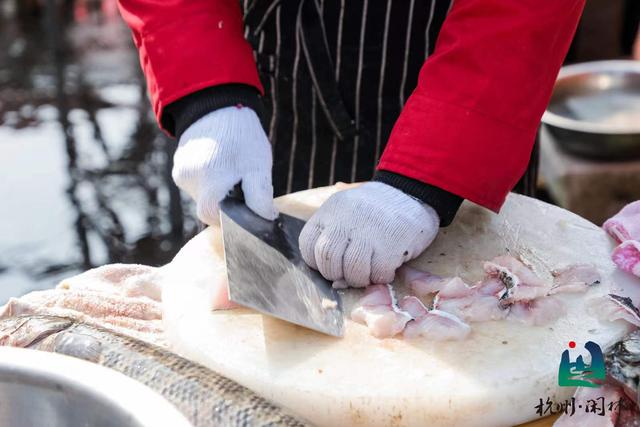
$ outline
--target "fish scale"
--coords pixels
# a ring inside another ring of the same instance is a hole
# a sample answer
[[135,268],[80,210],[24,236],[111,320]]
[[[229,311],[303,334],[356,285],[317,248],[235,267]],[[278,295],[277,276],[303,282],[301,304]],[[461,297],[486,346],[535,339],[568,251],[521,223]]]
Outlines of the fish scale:
[[81,358],[91,361],[120,372],[144,384],[159,393],[180,410],[194,426],[275,426],[300,427],[310,425],[290,415],[282,409],[243,386],[204,367],[156,346],[104,329],[77,322],[75,320],[53,316],[26,316],[0,320],[0,344],[22,346],[33,349],[59,353]]

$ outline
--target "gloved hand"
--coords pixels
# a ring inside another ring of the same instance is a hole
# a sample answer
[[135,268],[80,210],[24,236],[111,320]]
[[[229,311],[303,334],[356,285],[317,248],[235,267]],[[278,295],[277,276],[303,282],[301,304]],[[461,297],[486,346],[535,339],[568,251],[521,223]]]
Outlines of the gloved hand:
[[172,176],[178,187],[185,191],[196,201],[198,219],[209,225],[216,224],[218,220],[218,204],[238,182],[242,180],[242,188],[247,206],[257,214],[272,221],[278,214],[273,205],[273,190],[271,174],[272,164],[271,146],[256,113],[249,107],[233,106],[219,109],[207,114],[188,127],[180,138],[178,147],[175,153]]
[[365,286],[372,283],[382,284],[391,282],[394,278],[396,269],[407,261],[416,257],[429,246],[437,234],[439,227],[439,217],[431,207],[393,187],[379,182],[369,182],[357,188],[339,192],[331,196],[318,210],[307,223],[300,234],[299,241],[302,256],[309,266],[320,271],[323,276],[330,280],[345,280],[352,286]]

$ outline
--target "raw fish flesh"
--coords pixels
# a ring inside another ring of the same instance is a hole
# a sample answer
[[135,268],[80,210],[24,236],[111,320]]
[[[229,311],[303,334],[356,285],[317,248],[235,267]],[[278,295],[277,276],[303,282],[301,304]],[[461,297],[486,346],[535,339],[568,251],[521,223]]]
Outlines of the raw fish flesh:
[[407,296],[402,299],[400,303],[401,308],[411,314],[415,318],[406,324],[403,335],[407,339],[422,337],[434,341],[463,340],[468,336],[471,330],[470,326],[465,323],[457,317],[449,313],[436,309],[432,310],[428,310],[416,296]]
[[414,295],[423,296],[437,292],[444,286],[449,279],[438,276],[425,271],[422,271],[406,265],[404,265],[398,269],[397,273],[399,280],[409,288]]
[[552,288],[550,289],[549,294],[569,292],[584,292],[590,287],[601,283],[601,277],[595,266],[588,264],[576,264],[552,271],[552,275],[554,276],[554,283]]
[[566,309],[564,304],[556,297],[551,296],[547,297],[543,297],[528,301],[520,301],[511,305],[508,317],[509,320],[516,320],[529,325],[536,326],[544,325],[554,321],[566,314]]
[[586,303],[587,313],[603,321],[614,321],[619,319],[623,319],[632,324],[640,327],[640,311],[634,305],[632,300],[628,297],[624,297],[613,294],[609,294],[605,296],[592,299]]
[[545,296],[551,287],[541,279],[522,262],[509,255],[504,255],[495,258],[490,262],[485,262],[484,267],[485,272],[491,277],[497,278],[503,282],[506,289],[498,296],[504,305],[508,305],[514,302],[524,300],[530,300]]
[[378,338],[385,338],[392,337],[403,331],[407,322],[413,319],[411,315],[398,307],[391,285],[372,285],[366,288],[365,294],[358,302],[350,314],[353,321],[367,325],[371,334]]
[[469,286],[465,283],[460,278],[451,278],[434,299],[434,308],[440,310],[450,313],[467,322],[475,322],[504,319],[509,311],[502,308],[496,293],[504,290],[504,286],[499,281],[493,280],[486,280],[475,286]]

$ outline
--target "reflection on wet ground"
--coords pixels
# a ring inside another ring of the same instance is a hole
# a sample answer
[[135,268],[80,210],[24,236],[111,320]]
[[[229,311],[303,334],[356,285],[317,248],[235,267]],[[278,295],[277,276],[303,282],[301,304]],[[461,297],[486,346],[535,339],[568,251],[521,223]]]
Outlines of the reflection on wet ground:
[[117,14],[115,0],[0,0],[0,168],[3,174],[0,189],[0,302],[31,290],[51,287],[64,277],[97,265],[119,262],[159,265],[167,262],[198,229],[189,202],[181,198],[170,177],[171,158],[175,143],[158,131],[151,112],[130,33]]

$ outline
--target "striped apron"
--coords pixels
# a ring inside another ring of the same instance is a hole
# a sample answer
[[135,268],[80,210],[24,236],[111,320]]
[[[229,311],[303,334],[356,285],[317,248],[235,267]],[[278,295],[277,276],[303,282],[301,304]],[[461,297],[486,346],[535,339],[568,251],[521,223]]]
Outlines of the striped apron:
[[[273,182],[276,195],[332,184],[338,181],[349,182],[370,180],[393,126],[405,102],[417,83],[419,71],[424,61],[433,51],[440,28],[454,0],[243,0],[245,36],[253,46],[265,94],[266,113],[264,123],[273,146],[274,159]],[[536,161],[534,154],[528,170],[518,186],[521,192],[531,193],[535,189]]]

